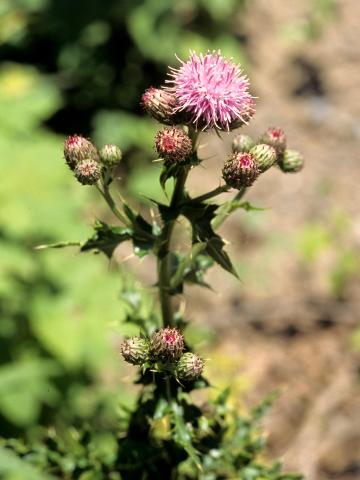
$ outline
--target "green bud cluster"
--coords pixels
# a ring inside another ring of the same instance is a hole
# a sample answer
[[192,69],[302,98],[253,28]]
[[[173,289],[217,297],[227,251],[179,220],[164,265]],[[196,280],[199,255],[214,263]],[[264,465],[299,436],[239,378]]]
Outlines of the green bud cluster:
[[153,365],[156,370],[170,373],[180,380],[185,381],[193,381],[201,376],[204,366],[203,360],[195,354],[190,352],[184,352],[184,337],[178,329],[174,328],[166,327],[155,332],[149,340],[142,337],[133,337],[126,340],[120,345],[120,351],[125,361],[133,365],[141,366],[147,363]]
[[232,150],[233,154],[226,160],[223,169],[223,177],[228,185],[238,189],[252,185],[259,174],[263,173],[276,164],[284,173],[294,173],[298,172],[302,169],[304,162],[303,156],[299,152],[292,150],[286,148],[287,142],[286,136],[283,130],[277,127],[270,127],[262,134],[256,143],[249,135],[240,134],[234,137],[232,144]]
[[101,179],[102,168],[111,168],[120,162],[122,156],[120,148],[115,145],[109,144],[103,146],[99,153],[91,141],[79,135],[71,135],[65,140],[64,147],[64,156],[67,164],[74,173],[75,178],[83,185],[94,185]]

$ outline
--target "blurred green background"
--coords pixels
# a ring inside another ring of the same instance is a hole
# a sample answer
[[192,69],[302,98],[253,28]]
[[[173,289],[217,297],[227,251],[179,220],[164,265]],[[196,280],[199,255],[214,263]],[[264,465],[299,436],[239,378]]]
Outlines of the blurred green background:
[[[119,420],[119,400],[128,405],[133,397],[131,389],[124,387],[125,373],[115,348],[121,336],[129,331],[125,321],[129,315],[148,317],[153,308],[152,294],[122,265],[108,265],[104,257],[77,254],[76,250],[36,251],[35,245],[65,240],[85,240],[91,233],[91,223],[105,212],[95,192],[75,183],[62,159],[62,145],[65,135],[75,133],[90,136],[99,145],[109,142],[118,144],[125,154],[122,169],[128,193],[136,198],[140,193],[155,197],[161,195],[157,181],[158,169],[151,164],[156,123],[143,115],[139,102],[142,92],[151,85],[160,86],[168,64],[176,64],[175,54],[184,59],[190,49],[200,51],[218,49],[242,64],[251,78],[260,70],[257,42],[266,37],[267,13],[260,1],[222,0],[1,0],[0,5],[0,423],[0,437],[38,438],[42,427],[93,423],[99,431]],[[244,237],[259,240],[269,258],[289,248],[297,262],[300,281],[319,275],[323,297],[331,306],[353,301],[353,293],[359,274],[358,247],[351,221],[352,209],[348,209],[328,172],[320,171],[310,163],[319,180],[316,186],[319,200],[314,200],[310,192],[304,199],[305,206],[294,228],[283,236],[259,227],[260,220],[246,220],[240,233]],[[283,49],[264,52],[261,61],[283,61],[284,66],[275,75],[285,75],[288,91],[283,93],[283,100],[290,110],[295,101],[298,111],[311,110],[311,124],[305,125],[307,117],[287,115],[282,104],[274,102],[277,108],[260,106],[259,121],[263,130],[271,117],[288,125],[293,139],[299,124],[303,132],[325,125],[337,100],[332,94],[324,60],[318,71],[316,60],[319,42],[337,27],[338,4],[334,0],[308,0],[303,12],[290,13],[294,1],[272,22],[275,26],[270,35],[278,39]],[[262,285],[258,266],[262,261],[250,250],[238,265],[252,287]],[[0,452],[0,478],[18,479],[16,462],[6,462]],[[344,334],[348,351],[359,349],[360,338],[351,321],[351,331]],[[253,93],[267,95],[270,105],[273,93],[259,74]],[[210,338],[217,325],[199,326],[198,336]],[[329,124],[327,131],[321,130],[313,141],[326,143],[333,127]],[[335,201],[325,215],[316,213],[331,198]],[[284,7],[284,1],[271,1],[271,7]],[[286,209],[281,209],[282,221],[286,223]],[[232,231],[239,232],[238,219]],[[314,46],[314,57],[307,55]],[[345,142],[340,135],[338,147]],[[227,353],[225,347],[219,358]]]

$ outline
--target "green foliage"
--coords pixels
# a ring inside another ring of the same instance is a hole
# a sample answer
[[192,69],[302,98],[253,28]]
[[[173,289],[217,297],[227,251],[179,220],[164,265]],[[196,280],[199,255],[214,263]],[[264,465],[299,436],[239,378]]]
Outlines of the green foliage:
[[[99,379],[104,373],[118,370],[116,355],[112,350],[108,335],[109,325],[119,325],[136,311],[149,311],[152,307],[144,305],[143,294],[136,308],[128,303],[129,292],[138,293],[135,283],[129,275],[109,271],[100,259],[74,256],[73,250],[66,251],[60,264],[50,252],[37,252],[34,247],[44,241],[52,242],[64,236],[64,232],[72,238],[86,238],[89,230],[80,221],[85,213],[85,205],[94,198],[86,188],[77,188],[67,168],[59,159],[61,155],[61,140],[40,126],[43,120],[61,104],[59,92],[50,80],[31,68],[10,64],[2,67],[0,74],[1,93],[0,97],[1,123],[4,134],[0,140],[2,175],[0,179],[0,195],[2,199],[0,218],[0,316],[0,419],[3,435],[25,432],[29,435],[36,429],[36,425],[50,422],[55,418],[90,418],[96,410],[101,411],[101,418],[113,418],[115,397],[119,385],[107,385]],[[124,298],[118,303],[119,291],[124,293]]]

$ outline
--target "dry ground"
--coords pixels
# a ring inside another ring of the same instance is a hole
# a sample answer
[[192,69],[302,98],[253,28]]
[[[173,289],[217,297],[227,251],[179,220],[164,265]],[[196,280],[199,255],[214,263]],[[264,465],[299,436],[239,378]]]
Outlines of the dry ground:
[[[359,182],[360,98],[360,2],[353,0],[339,1],[334,18],[325,24],[319,38],[313,41],[294,42],[284,35],[284,29],[305,16],[308,10],[308,2],[272,0],[254,0],[244,23],[252,65],[251,78],[258,101],[257,115],[246,131],[256,136],[268,125],[280,125],[286,130],[290,145],[303,151],[306,158],[306,169],[299,175],[284,175],[274,169],[259,180],[248,197],[256,205],[269,207],[267,211],[255,214],[240,213],[229,220],[222,230],[231,242],[230,248],[244,274],[241,286],[219,271],[210,274],[210,282],[218,292],[217,296],[195,289],[189,294],[187,311],[202,324],[210,324],[221,333],[219,343],[237,361],[241,353],[238,372],[251,380],[249,400],[252,402],[275,389],[280,389],[281,394],[266,422],[269,438],[269,454],[283,456],[286,467],[303,470],[308,480],[353,480],[360,477],[360,402],[359,373],[360,359],[351,346],[351,337],[355,327],[359,326],[360,286],[359,276],[355,274],[339,299],[329,289],[329,267],[346,248],[358,250],[360,243]],[[308,224],[324,227],[333,237],[332,244],[311,263],[304,262],[296,246],[296,239]],[[208,145],[203,155],[211,157],[205,163],[206,168],[193,174],[192,188],[199,192],[207,180],[215,186],[220,166],[219,156],[224,156],[224,147],[217,139],[206,139]],[[340,235],[337,229],[335,218],[342,218],[346,227]]]

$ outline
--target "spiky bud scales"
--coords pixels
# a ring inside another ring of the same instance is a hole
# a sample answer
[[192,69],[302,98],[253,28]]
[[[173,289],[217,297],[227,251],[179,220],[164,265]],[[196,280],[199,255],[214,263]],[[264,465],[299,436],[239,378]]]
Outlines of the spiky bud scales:
[[235,153],[230,156],[225,163],[222,172],[223,178],[228,185],[234,188],[238,189],[245,187],[251,186],[260,173],[255,157],[251,153]]
[[251,137],[247,135],[241,134],[234,136],[234,138],[232,144],[232,150],[234,153],[249,152],[251,149],[255,144],[255,143]]
[[286,145],[286,136],[284,132],[281,128],[273,127],[269,127],[266,131],[259,139],[259,143],[263,143],[271,146],[275,149],[277,154],[280,155],[285,151]]
[[182,129],[174,127],[167,127],[157,133],[155,140],[155,147],[160,157],[167,161],[182,163],[189,157],[192,151],[192,143],[189,137]]
[[286,173],[296,173],[300,171],[303,167],[304,163],[304,159],[301,153],[295,150],[286,149],[283,155],[278,159],[278,164],[281,170]]
[[151,355],[153,359],[165,362],[178,360],[181,356],[183,352],[184,348],[184,337],[178,329],[174,328],[167,327],[154,333],[152,337],[151,336],[150,347]]
[[74,174],[76,178],[81,184],[86,185],[93,185],[100,179],[101,173],[101,167],[99,163],[95,160],[90,158],[80,161],[76,166],[74,170]]
[[182,355],[179,360],[176,367],[176,375],[180,380],[191,381],[195,380],[201,376],[204,367],[204,363],[202,359],[197,355],[191,352],[187,352]]
[[122,157],[122,153],[119,147],[113,144],[105,144],[101,149],[99,153],[100,155],[101,162],[105,165],[110,167],[114,166],[119,163]]
[[172,125],[180,123],[180,117],[175,109],[177,104],[175,95],[160,88],[151,87],[146,90],[141,99],[141,104],[147,113],[162,124]]
[[67,137],[64,143],[64,155],[66,162],[70,168],[70,169],[74,170],[77,164],[85,159],[89,159],[98,160],[98,153],[96,148],[90,141],[83,137],[79,135],[74,135]]
[[277,157],[276,150],[272,146],[265,144],[257,144],[250,150],[250,154],[252,154],[255,158],[260,172],[264,172],[270,168],[276,161]]
[[133,337],[124,341],[120,346],[120,351],[125,361],[131,364],[136,365],[141,365],[145,363],[148,359],[149,347],[148,341],[146,339],[139,337]]

